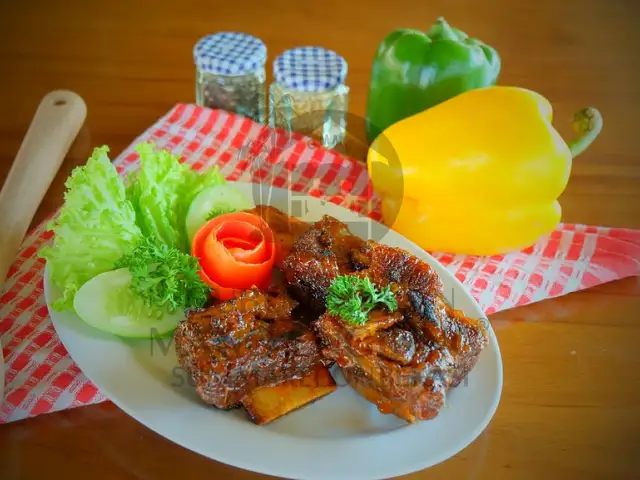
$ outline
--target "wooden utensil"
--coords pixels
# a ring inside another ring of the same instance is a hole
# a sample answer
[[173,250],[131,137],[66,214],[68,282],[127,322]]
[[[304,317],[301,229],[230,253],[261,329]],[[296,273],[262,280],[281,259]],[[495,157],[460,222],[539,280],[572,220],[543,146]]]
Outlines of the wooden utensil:
[[5,281],[8,271],[18,252],[23,239],[43,198],[60,167],[70,147],[86,118],[86,105],[83,99],[75,93],[67,90],[56,90],[44,96],[35,114],[0,193],[0,290]]
[[[73,92],[65,90],[51,91],[44,96],[35,114],[0,193],[0,294],[5,281],[8,271],[18,252],[23,239],[43,198],[60,167],[70,147],[86,118],[86,104],[80,96]],[[0,406],[4,399],[4,363],[1,342],[0,345]]]

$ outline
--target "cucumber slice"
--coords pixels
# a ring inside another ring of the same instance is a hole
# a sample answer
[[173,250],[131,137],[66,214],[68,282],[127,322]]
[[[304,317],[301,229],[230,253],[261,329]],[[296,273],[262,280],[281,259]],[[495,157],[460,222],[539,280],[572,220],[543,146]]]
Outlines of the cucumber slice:
[[238,211],[252,209],[256,205],[249,199],[238,189],[228,184],[221,184],[209,188],[202,191],[195,197],[190,206],[186,218],[186,230],[190,243],[201,226],[208,221],[209,216],[214,209],[218,209],[232,211]]
[[130,290],[131,274],[127,267],[99,274],[87,282],[79,289],[74,298],[74,308],[78,316],[85,322],[95,328],[108,333],[122,337],[131,338],[154,338],[161,337],[174,330],[182,319],[186,318],[184,312],[180,310],[170,313],[163,309],[150,309],[144,304],[143,300]]

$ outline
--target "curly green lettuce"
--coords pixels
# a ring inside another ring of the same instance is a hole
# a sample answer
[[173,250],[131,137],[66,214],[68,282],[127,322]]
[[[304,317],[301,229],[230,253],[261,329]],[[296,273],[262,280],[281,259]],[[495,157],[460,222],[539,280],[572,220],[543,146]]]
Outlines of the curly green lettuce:
[[213,167],[202,173],[197,172],[187,165],[180,163],[178,155],[173,154],[166,150],[155,150],[154,143],[143,143],[135,147],[141,162],[140,170],[130,177],[126,195],[135,208],[138,224],[145,236],[153,237],[168,246],[176,248],[183,252],[189,252],[189,242],[185,224],[189,206],[196,195],[207,187],[227,183],[217,167]]
[[65,184],[64,204],[57,217],[49,223],[48,228],[54,232],[53,246],[41,248],[40,256],[46,259],[50,276],[50,281],[61,290],[62,294],[51,306],[57,310],[73,310],[73,299],[79,288],[90,279],[102,273],[112,270],[115,262],[128,252],[140,240],[142,233],[136,222],[135,211],[132,204],[126,197],[125,185],[108,157],[109,147],[104,146],[95,148],[86,165],[74,169]]

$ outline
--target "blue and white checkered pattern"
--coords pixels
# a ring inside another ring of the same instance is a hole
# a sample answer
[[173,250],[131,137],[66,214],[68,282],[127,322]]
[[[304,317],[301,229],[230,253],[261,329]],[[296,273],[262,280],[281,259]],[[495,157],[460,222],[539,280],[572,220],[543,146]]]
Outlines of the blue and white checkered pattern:
[[259,39],[248,34],[237,32],[221,32],[202,37],[194,47],[193,51],[195,64],[199,70],[220,75],[244,75],[263,67],[266,61],[267,51],[265,44]]
[[273,64],[273,73],[275,81],[287,88],[300,91],[311,92],[318,92],[331,90],[344,83],[347,73],[347,62],[336,52],[318,47],[307,46],[289,49],[276,58]]

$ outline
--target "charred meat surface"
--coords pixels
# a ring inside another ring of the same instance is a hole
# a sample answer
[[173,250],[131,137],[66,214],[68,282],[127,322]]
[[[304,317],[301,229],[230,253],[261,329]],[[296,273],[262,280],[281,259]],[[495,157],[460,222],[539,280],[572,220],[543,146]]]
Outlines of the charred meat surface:
[[353,270],[353,263],[349,254],[355,249],[361,248],[365,243],[362,239],[351,234],[345,224],[330,216],[324,216],[321,220],[310,227],[294,242],[290,255],[283,261],[283,271],[287,285],[292,294],[314,313],[319,316],[324,310],[327,291],[331,283],[337,276]]
[[174,335],[177,355],[180,364],[193,378],[197,392],[203,401],[219,408],[237,407],[254,388],[275,385],[288,380],[301,378],[308,374],[314,366],[324,364],[314,335],[306,325],[293,319],[291,314],[297,303],[289,297],[284,289],[276,286],[265,292],[254,289],[245,291],[237,298],[196,311],[189,312],[186,319],[178,327]]
[[[346,225],[329,217],[325,217],[300,236],[284,263],[284,273],[288,287],[295,298],[321,316],[313,325],[319,336],[325,358],[336,362],[351,386],[385,413],[392,413],[409,422],[434,418],[442,407],[448,390],[458,385],[475,365],[479,354],[488,342],[487,327],[482,321],[466,317],[462,312],[453,309],[444,301],[442,281],[429,264],[401,249],[360,239],[350,234]],[[325,311],[325,301],[331,284],[338,275],[367,277],[379,288],[390,287],[396,298],[398,309],[391,313],[384,307],[378,307],[370,312],[367,322],[362,325],[355,325]]]
[[[451,373],[455,366],[455,361],[450,351],[417,335],[403,319],[390,328],[379,330],[367,337],[357,338],[358,329],[346,323],[339,317],[324,313],[315,325],[324,343],[323,353],[326,358],[335,360],[349,384],[365,398],[376,405],[379,411],[386,414],[393,414],[411,423],[417,420],[426,420],[435,417],[443,406],[446,394],[451,384]],[[370,314],[384,316],[382,309]]]

